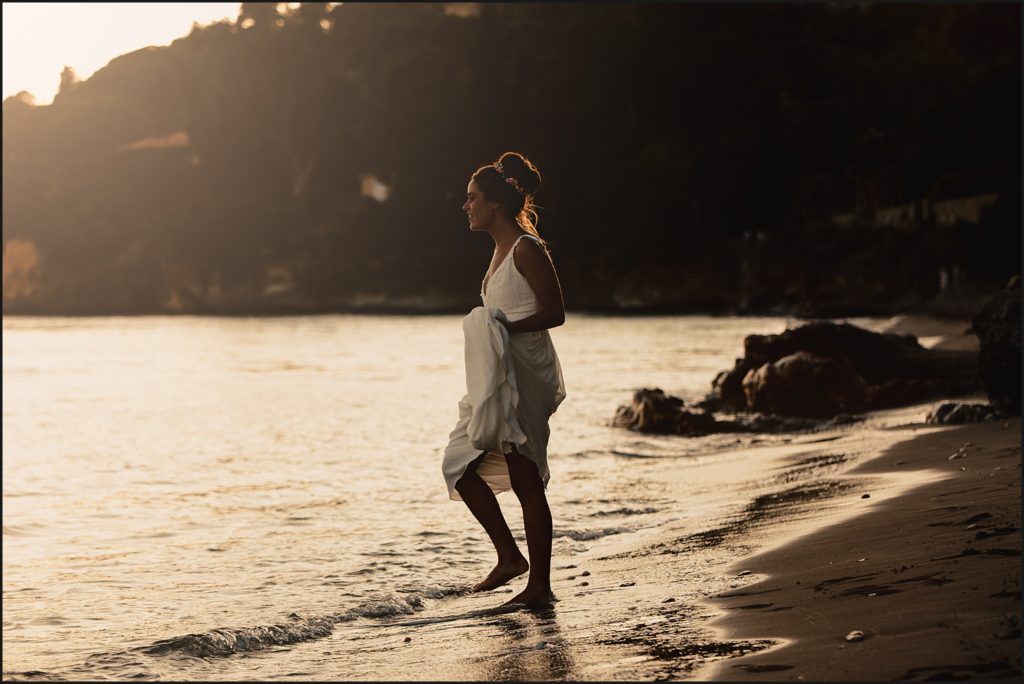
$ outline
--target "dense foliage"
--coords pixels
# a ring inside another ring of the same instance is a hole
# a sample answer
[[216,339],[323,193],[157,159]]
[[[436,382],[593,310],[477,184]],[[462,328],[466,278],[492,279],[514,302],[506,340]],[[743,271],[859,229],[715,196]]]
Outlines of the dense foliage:
[[[83,313],[327,311],[357,308],[457,310],[473,304],[492,245],[486,235],[471,235],[460,209],[471,170],[511,148],[528,155],[544,173],[540,230],[554,250],[569,308],[728,311],[879,311],[927,302],[939,292],[939,268],[953,269],[957,286],[978,291],[998,286],[1020,266],[1020,5],[991,5],[486,4],[481,5],[305,3],[296,8],[243,2],[238,21],[198,27],[166,48],[147,48],[118,58],[84,82],[65,72],[60,93],[51,106],[35,106],[26,93],[3,102],[4,312]],[[999,199],[978,225],[877,227],[872,220],[876,209],[908,202],[999,192]],[[361,191],[371,175],[391,191],[383,202]],[[855,216],[842,228],[829,219],[837,213]]]

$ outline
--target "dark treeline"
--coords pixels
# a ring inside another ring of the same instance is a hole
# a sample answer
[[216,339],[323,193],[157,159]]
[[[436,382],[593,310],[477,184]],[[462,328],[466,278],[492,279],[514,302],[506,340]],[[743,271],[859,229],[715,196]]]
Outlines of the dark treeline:
[[[492,245],[486,235],[471,235],[460,209],[471,170],[511,148],[535,160],[544,175],[540,229],[553,248],[570,309],[842,314],[926,308],[954,296],[974,297],[1000,287],[1020,266],[1020,5],[1000,5],[396,4],[304,3],[292,12],[271,4],[243,3],[238,21],[199,27],[167,48],[147,48],[118,58],[84,82],[67,70],[53,105],[36,107],[26,92],[3,102],[4,313],[253,313],[352,310],[457,310],[473,305]],[[940,220],[927,210],[947,199],[995,196],[978,211]],[[880,220],[886,209],[906,205],[916,212],[908,221]]]

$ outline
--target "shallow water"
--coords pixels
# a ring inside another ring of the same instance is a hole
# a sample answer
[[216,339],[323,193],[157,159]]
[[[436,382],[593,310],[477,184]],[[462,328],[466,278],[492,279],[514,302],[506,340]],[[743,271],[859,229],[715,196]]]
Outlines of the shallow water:
[[[5,318],[3,340],[3,669],[5,677],[112,678],[517,678],[516,671],[418,670],[385,654],[380,628],[401,620],[425,619],[442,645],[448,621],[466,620],[508,598],[504,595],[466,596],[466,589],[489,571],[494,551],[464,505],[448,500],[439,464],[464,391],[460,316],[336,316],[277,318]],[[677,529],[691,535],[712,534],[729,514],[755,501],[772,461],[750,446],[769,451],[789,438],[725,435],[694,439],[643,436],[607,426],[616,409],[638,388],[658,386],[691,402],[703,397],[716,373],[734,363],[746,334],[782,332],[788,323],[782,318],[572,316],[551,334],[562,361],[568,397],[552,419],[549,492],[555,531],[553,568],[565,568],[579,559],[630,552],[652,530]],[[516,538],[523,539],[519,504],[508,493],[499,498]],[[573,678],[580,674],[551,650],[543,676]],[[526,629],[519,618],[495,618],[513,631]]]

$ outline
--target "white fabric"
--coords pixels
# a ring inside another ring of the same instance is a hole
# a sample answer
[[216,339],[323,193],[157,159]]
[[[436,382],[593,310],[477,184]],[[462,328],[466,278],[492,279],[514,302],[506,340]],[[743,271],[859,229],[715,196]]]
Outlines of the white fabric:
[[496,494],[508,490],[511,486],[505,456],[514,444],[517,450],[536,464],[545,487],[550,477],[547,464],[548,420],[566,395],[559,361],[548,330],[511,334],[497,319],[503,316],[510,322],[525,318],[538,311],[538,301],[529,284],[515,266],[513,257],[518,240],[481,290],[483,306],[474,308],[463,320],[467,393],[459,402],[459,418],[444,453],[442,468],[451,500],[462,500],[454,486],[472,461],[486,453],[476,472]]

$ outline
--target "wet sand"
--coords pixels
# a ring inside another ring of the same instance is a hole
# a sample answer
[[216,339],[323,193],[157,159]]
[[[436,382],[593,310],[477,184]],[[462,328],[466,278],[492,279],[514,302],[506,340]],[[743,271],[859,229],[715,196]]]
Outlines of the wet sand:
[[[759,581],[712,598],[711,603],[725,615],[712,623],[726,638],[785,640],[783,645],[740,658],[720,661],[696,674],[701,679],[748,680],[949,680],[1020,677],[1021,668],[1020,595],[1021,446],[1019,418],[1012,421],[952,428],[904,441],[848,473],[875,481],[861,507],[854,501],[823,528],[731,565],[731,571],[752,573]],[[876,505],[868,503],[905,480],[908,473],[927,482]],[[863,640],[847,641],[846,636],[856,630],[863,633]]]
[[[723,485],[728,469],[760,467],[758,479],[744,481],[730,514],[667,521],[639,536],[604,537],[568,564],[555,558],[552,581],[559,602],[547,609],[504,612],[496,607],[522,588],[522,578],[492,593],[470,594],[460,591],[409,616],[353,627],[309,647],[344,655],[343,679],[552,680],[855,680],[1008,678],[1020,672],[1020,420],[940,429],[921,423],[931,404],[874,414],[864,425],[793,435],[793,439],[709,455],[720,471],[652,463],[668,486],[691,492]],[[862,642],[844,640],[853,629],[865,633]],[[963,457],[948,459],[969,441]]]

